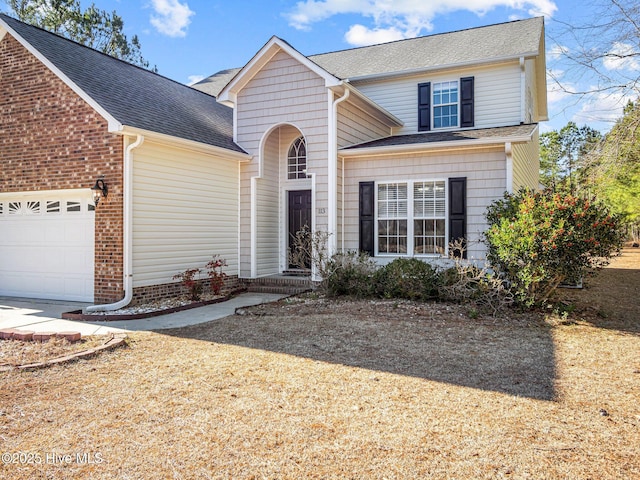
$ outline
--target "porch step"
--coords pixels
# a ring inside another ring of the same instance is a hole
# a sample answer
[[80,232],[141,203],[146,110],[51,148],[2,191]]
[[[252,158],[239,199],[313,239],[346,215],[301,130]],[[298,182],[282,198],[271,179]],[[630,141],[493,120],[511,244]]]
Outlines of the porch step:
[[309,277],[282,275],[274,275],[276,276],[263,277],[255,279],[249,279],[245,280],[248,286],[248,292],[271,293],[276,293],[292,295],[303,293],[312,290],[313,286]]

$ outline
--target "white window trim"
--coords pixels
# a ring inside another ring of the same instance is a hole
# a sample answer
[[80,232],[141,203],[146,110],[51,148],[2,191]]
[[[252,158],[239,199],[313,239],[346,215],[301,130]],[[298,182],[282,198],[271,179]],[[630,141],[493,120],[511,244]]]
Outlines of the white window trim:
[[[448,243],[449,233],[449,185],[448,178],[429,178],[425,179],[384,180],[375,182],[374,189],[375,196],[374,201],[375,210],[374,225],[374,247],[375,257],[388,258],[402,257],[437,258],[448,258],[449,254],[449,247]],[[424,182],[443,182],[445,189],[445,250],[444,254],[427,254],[423,253],[417,254],[414,251],[414,191],[414,184]],[[379,238],[378,223],[379,219],[378,204],[378,187],[385,184],[407,184],[407,253],[391,253],[379,252]]]
[[[439,81],[432,81],[431,84],[430,115],[431,115],[431,130],[441,130],[460,129],[460,79],[452,79],[448,80],[444,79]],[[434,96],[435,98],[435,86],[439,84],[448,83],[453,83],[454,81],[457,85],[457,102],[444,104],[435,105]],[[457,107],[456,124],[444,127],[435,127],[435,110],[437,106],[453,105],[455,104]]]

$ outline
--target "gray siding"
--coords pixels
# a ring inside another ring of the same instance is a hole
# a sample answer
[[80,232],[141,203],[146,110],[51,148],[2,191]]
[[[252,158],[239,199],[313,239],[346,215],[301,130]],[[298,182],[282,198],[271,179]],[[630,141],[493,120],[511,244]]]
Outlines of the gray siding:
[[479,67],[471,69],[461,69],[416,76],[409,76],[388,80],[364,82],[354,82],[354,86],[374,101],[404,122],[405,126],[400,128],[394,133],[401,134],[409,134],[418,132],[417,119],[417,85],[426,82],[434,82],[454,80],[467,76],[475,76],[475,127],[479,128],[515,125],[520,124],[521,108],[521,84],[520,67],[518,61],[491,66]]
[[345,249],[358,249],[358,182],[367,181],[442,180],[452,177],[467,177],[467,228],[469,244],[468,256],[478,259],[485,258],[485,246],[480,243],[481,235],[486,228],[484,216],[487,206],[495,199],[501,197],[506,189],[506,167],[504,150],[497,148],[460,151],[374,157],[346,158],[344,185],[345,191]]
[[133,286],[137,287],[173,282],[172,276],[192,267],[203,267],[215,253],[228,261],[227,274],[236,275],[238,271],[238,200],[239,172],[238,161],[153,143],[148,141],[134,151],[133,172]]

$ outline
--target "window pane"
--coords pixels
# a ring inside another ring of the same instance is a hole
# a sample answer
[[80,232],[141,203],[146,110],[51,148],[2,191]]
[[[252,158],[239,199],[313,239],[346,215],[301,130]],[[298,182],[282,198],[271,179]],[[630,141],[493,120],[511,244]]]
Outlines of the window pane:
[[60,212],[60,202],[58,201],[47,201],[47,213],[56,213]]
[[413,234],[414,240],[414,253],[418,255],[423,254],[432,255],[437,254],[441,255],[445,253],[446,202],[445,193],[445,182],[416,182],[413,187],[414,193],[414,230]]
[[68,201],[66,211],[69,212],[80,212],[81,210],[81,206],[80,202],[72,201]]
[[292,144],[289,149],[288,156],[288,179],[302,179],[307,177],[304,171],[307,167],[306,152],[306,145],[303,137],[298,137]]
[[434,128],[444,128],[458,125],[458,81],[442,82],[434,84],[433,103],[433,118]]
[[378,218],[406,218],[407,214],[407,184],[382,184],[378,186]]

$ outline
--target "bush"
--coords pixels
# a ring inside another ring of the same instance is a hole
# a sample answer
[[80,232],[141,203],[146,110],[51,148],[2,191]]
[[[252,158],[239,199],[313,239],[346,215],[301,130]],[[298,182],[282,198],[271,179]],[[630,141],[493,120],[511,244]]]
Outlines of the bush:
[[566,193],[558,193],[548,190],[536,193],[524,189],[516,194],[508,194],[488,207],[486,215],[489,227],[485,234],[485,242],[488,247],[488,260],[496,271],[504,276],[519,303],[528,306],[544,304],[560,284],[578,280],[589,273],[607,265],[612,255],[619,253],[623,240],[623,234],[617,220],[610,215],[607,209],[591,200]]
[[444,301],[451,301],[469,306],[476,312],[490,313],[494,316],[512,306],[514,302],[513,295],[506,285],[504,281],[485,268],[479,268],[460,259],[456,259],[455,266],[444,270],[440,276],[439,298]]
[[198,267],[193,269],[188,269],[180,273],[173,276],[173,279],[179,280],[188,291],[189,299],[192,301],[199,301],[201,298],[203,287],[196,277],[200,274],[201,270]]
[[366,253],[350,252],[346,253],[336,253],[325,263],[323,280],[320,286],[329,296],[340,296],[345,295],[359,297],[367,297],[372,295],[372,277],[375,271],[375,263]]
[[207,274],[210,281],[210,286],[211,290],[214,295],[219,295],[224,285],[224,283],[228,275],[222,271],[222,267],[228,266],[225,259],[220,258],[217,254],[213,256],[213,259],[206,264]]
[[437,270],[429,264],[417,258],[398,258],[376,271],[373,278],[374,290],[377,295],[383,298],[400,298],[412,300],[420,300],[424,301],[437,298],[438,294],[438,286],[439,278]]

